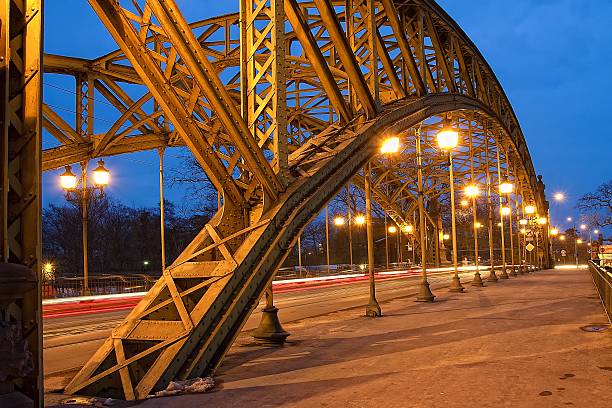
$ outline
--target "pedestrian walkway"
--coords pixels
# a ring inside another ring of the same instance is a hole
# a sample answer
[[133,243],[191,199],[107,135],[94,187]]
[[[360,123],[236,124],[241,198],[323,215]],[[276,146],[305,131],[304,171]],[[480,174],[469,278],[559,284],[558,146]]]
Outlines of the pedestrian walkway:
[[362,317],[363,309],[346,310],[285,325],[291,333],[289,344],[281,348],[265,348],[253,345],[248,334],[241,335],[217,374],[215,392],[151,399],[138,405],[144,407],[378,407],[558,407],[569,406],[595,408],[612,406],[612,330],[590,331],[608,323],[587,270],[551,270],[538,272],[479,288],[470,287],[465,294],[450,294],[439,288],[436,302],[431,304],[417,303],[410,297],[382,303],[384,317],[376,319]]

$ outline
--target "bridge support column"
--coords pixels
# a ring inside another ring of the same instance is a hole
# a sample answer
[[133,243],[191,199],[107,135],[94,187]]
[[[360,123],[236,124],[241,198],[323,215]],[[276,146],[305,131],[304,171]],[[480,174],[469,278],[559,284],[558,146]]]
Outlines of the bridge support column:
[[[41,207],[41,141],[42,107],[41,103],[42,61],[42,32],[43,10],[41,0],[5,0],[0,5],[0,168],[2,184],[0,198],[0,252],[2,264],[0,268],[0,342],[3,352],[0,365],[2,379],[0,386],[0,406],[23,406],[42,407],[44,403],[43,395],[41,295],[40,277],[41,273],[40,217]],[[17,364],[20,358],[24,364]]]

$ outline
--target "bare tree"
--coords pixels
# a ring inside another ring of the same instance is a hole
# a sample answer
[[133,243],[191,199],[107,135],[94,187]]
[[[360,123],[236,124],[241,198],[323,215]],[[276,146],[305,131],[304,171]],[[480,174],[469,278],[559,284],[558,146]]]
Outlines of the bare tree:
[[580,198],[576,206],[579,210],[583,211],[591,223],[601,228],[609,226],[612,226],[612,180],[599,186],[595,192],[589,193]]

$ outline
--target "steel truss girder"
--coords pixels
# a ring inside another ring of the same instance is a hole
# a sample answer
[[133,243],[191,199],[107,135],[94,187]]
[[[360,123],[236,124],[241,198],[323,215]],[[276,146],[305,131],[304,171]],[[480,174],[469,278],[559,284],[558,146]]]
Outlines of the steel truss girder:
[[[318,144],[311,149],[306,145],[291,155],[290,164],[293,174],[300,174],[275,204],[262,215],[259,223],[241,232],[244,238],[235,250],[223,249],[224,261],[195,262],[193,248],[164,272],[164,276],[130,314],[123,324],[114,330],[111,337],[66,388],[66,392],[103,395],[125,398],[143,398],[150,393],[165,387],[170,380],[209,374],[215,370],[240,329],[304,226],[336,192],[376,154],[381,138],[388,132],[400,132],[438,113],[460,109],[478,110],[494,115],[477,101],[463,96],[433,95],[410,102],[397,103],[387,107],[376,120],[367,122],[356,131],[346,128],[332,128],[313,138],[336,149],[335,155],[330,155]],[[216,236],[216,229],[208,225],[206,229],[216,249],[228,243],[233,237]],[[154,314],[171,306],[175,313]],[[204,288],[205,292],[192,299],[188,296]],[[143,340],[149,340],[148,348],[141,347]],[[219,213],[210,223],[216,223]]]

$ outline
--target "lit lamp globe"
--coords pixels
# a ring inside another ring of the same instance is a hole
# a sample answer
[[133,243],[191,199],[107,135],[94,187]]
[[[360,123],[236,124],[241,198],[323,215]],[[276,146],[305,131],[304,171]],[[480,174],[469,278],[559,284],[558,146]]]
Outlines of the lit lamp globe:
[[467,185],[465,189],[465,195],[470,198],[471,198],[475,197],[479,195],[479,190],[478,186],[474,185]]
[[527,225],[528,224],[528,220],[524,219],[520,219],[522,220],[519,220],[519,224],[523,226]]
[[527,205],[524,210],[526,214],[531,215],[535,213],[536,212],[536,208],[533,206],[531,205]]
[[538,224],[541,225],[546,225],[547,223],[547,219],[543,217],[542,217],[538,219]]
[[513,191],[513,184],[508,182],[504,182],[499,185],[499,190],[501,194],[511,194]]
[[501,210],[501,215],[504,216],[509,216],[511,213],[511,209],[508,207],[502,207]]
[[563,241],[567,238],[563,235],[562,235],[558,238],[562,241]]
[[554,228],[550,230],[550,235],[553,236],[557,236],[559,232],[560,231],[556,228]]
[[71,171],[71,167],[69,166],[65,166],[65,171],[60,176],[60,184],[62,188],[63,189],[67,191],[73,190],[76,188],[77,184],[77,178]]
[[407,234],[412,234],[414,230],[413,226],[411,225],[405,225],[403,228],[403,232]]
[[110,179],[110,174],[109,170],[104,167],[104,163],[103,159],[98,161],[98,166],[93,172],[93,180],[95,185],[99,187],[103,187],[108,186]]
[[458,145],[459,133],[450,126],[445,126],[437,135],[437,141],[440,148],[444,150],[452,150]]
[[345,219],[342,217],[339,216],[334,218],[334,225],[339,226],[341,226],[345,224]]
[[443,234],[443,238],[444,240],[448,240],[450,239],[450,235],[448,234]]
[[392,234],[395,234],[397,232],[397,228],[394,226],[389,226],[388,228],[388,232]]
[[389,154],[396,153],[399,151],[400,145],[400,138],[398,137],[389,137],[383,141],[383,143],[380,149],[380,153],[385,154]]
[[357,215],[355,218],[355,224],[359,226],[364,225],[366,221],[365,217],[362,215]]

